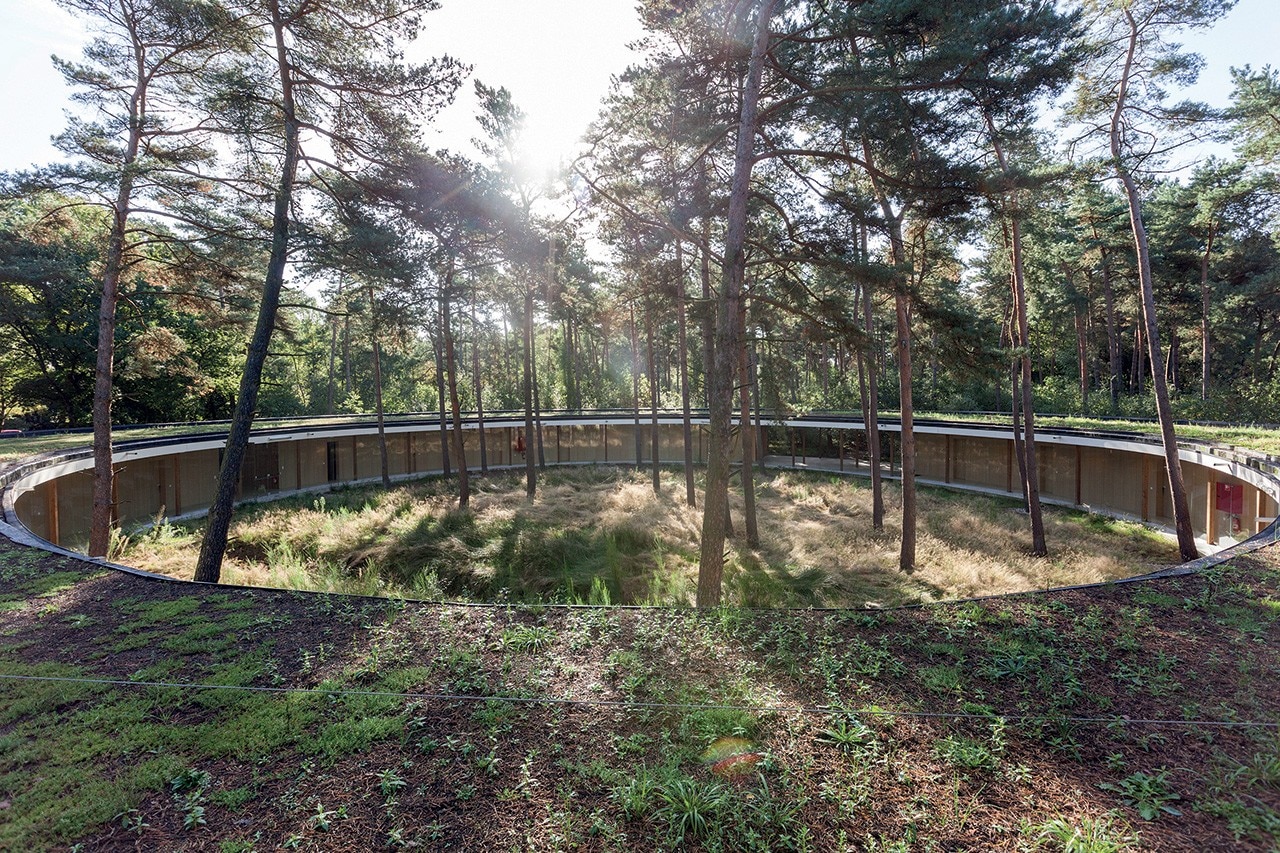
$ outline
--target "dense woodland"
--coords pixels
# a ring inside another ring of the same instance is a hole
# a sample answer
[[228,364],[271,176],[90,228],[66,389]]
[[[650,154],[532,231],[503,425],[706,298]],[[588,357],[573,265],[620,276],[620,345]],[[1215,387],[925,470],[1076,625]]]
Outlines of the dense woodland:
[[[721,449],[740,418],[816,410],[890,412],[910,431],[912,410],[1010,412],[1024,438],[1029,502],[1035,499],[1034,413],[1159,416],[1171,440],[1173,417],[1274,422],[1280,403],[1280,71],[1239,67],[1230,104],[1185,103],[1178,94],[1201,67],[1186,45],[1231,8],[1231,0],[887,0],[640,3],[648,35],[586,134],[580,155],[555,177],[531,174],[522,160],[520,106],[449,58],[409,65],[398,52],[436,4],[430,0],[58,0],[99,32],[82,58],[57,61],[78,94],[58,165],[5,176],[0,231],[0,422],[22,428],[94,425],[101,483],[110,484],[110,424],[233,418],[224,477],[232,490],[252,417],[337,413],[428,412],[455,419],[469,413],[559,409],[708,410]],[[418,131],[467,84],[481,101],[474,151],[425,151]],[[704,573],[722,551],[728,451],[713,454],[707,473]],[[95,553],[104,553],[111,492],[104,484],[95,503]],[[222,552],[216,542],[201,559],[211,580]]]

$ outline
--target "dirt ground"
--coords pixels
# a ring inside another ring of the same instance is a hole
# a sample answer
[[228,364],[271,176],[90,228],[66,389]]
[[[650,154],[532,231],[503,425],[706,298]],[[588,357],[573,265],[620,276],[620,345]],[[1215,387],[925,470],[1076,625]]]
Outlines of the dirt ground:
[[1275,851],[1280,847],[1280,550],[1273,546],[1198,576],[884,611],[457,606],[152,581],[0,541],[0,849],[157,850],[737,850],[968,851],[1017,850]]

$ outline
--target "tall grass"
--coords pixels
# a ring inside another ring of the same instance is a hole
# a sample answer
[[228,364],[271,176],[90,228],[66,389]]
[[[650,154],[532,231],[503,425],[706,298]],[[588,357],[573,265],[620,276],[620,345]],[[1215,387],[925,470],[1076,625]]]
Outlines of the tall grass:
[[[370,487],[342,489],[325,496],[246,507],[237,514],[224,575],[227,581],[277,587],[458,600],[691,605],[695,591],[701,512],[685,505],[679,472],[663,472],[663,492],[655,496],[647,473],[604,466],[548,471],[537,500],[527,503],[517,475],[479,478],[469,511],[457,511],[450,482],[434,478],[386,491]],[[885,605],[1015,591],[1138,574],[1176,558],[1171,544],[1138,526],[1103,522],[1082,513],[1051,510],[1046,517],[1051,558],[1031,558],[1025,520],[1013,502],[991,497],[924,490],[922,494],[918,570],[912,577],[897,572],[900,494],[892,485],[885,491],[890,512],[882,533],[870,528],[870,491],[858,481],[817,473],[779,472],[762,477],[756,490],[762,545],[755,550],[731,539],[724,579],[729,602],[749,606],[848,606]],[[166,524],[163,533],[126,542],[126,560],[153,570],[188,577],[200,534],[197,528]],[[740,527],[741,497],[733,496],[730,510]]]

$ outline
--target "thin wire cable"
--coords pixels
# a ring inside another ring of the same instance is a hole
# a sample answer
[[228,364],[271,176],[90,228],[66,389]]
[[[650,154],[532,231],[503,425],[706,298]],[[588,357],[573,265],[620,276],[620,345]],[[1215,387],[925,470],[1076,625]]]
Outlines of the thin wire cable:
[[1198,726],[1225,728],[1280,728],[1280,722],[1200,720],[1170,720],[1116,717],[1073,717],[1052,715],[909,711],[897,711],[880,708],[855,708],[824,706],[745,705],[706,703],[641,702],[630,700],[575,699],[559,697],[532,697],[508,695],[489,695],[281,687],[82,678],[61,676],[35,676],[0,674],[0,680],[89,684],[109,686],[228,690],[263,693],[313,695],[326,697],[345,696],[480,702],[499,701],[516,704],[557,705],[612,708],[626,710],[735,710],[753,712],[820,714],[844,714],[927,719],[957,719],[1072,722],[1080,724]]

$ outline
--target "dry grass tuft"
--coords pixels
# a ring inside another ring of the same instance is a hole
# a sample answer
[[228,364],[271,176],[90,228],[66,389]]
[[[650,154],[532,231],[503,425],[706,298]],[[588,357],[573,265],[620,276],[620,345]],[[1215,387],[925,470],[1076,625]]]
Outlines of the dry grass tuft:
[[[662,472],[663,492],[654,494],[648,472],[600,466],[546,472],[536,501],[526,502],[521,478],[509,475],[478,479],[469,512],[457,513],[449,481],[429,480],[390,490],[348,489],[315,499],[294,499],[242,510],[233,527],[225,580],[256,585],[475,599],[604,600],[615,602],[692,603],[702,512],[685,504],[681,472]],[[1051,508],[1045,511],[1051,557],[1031,558],[1027,520],[1008,499],[930,490],[921,491],[917,567],[911,576],[899,572],[900,490],[887,483],[885,530],[871,530],[871,491],[864,481],[805,472],[770,472],[756,482],[761,547],[749,550],[741,538],[731,540],[725,583],[729,601],[754,606],[872,606],[1005,593],[1131,576],[1177,560],[1173,544],[1138,526]],[[146,569],[189,579],[198,545],[197,529],[166,525],[131,542],[125,559]],[[742,498],[734,493],[730,508],[738,536],[742,535]]]

